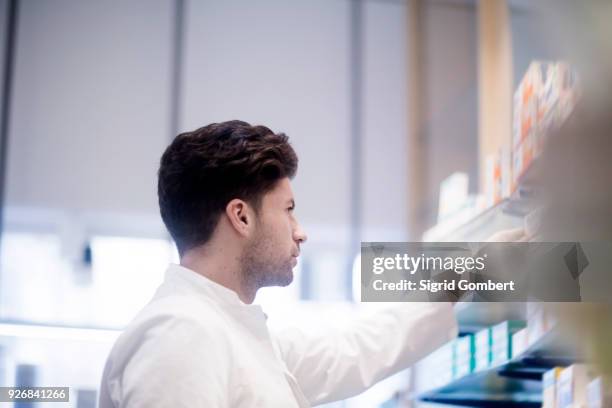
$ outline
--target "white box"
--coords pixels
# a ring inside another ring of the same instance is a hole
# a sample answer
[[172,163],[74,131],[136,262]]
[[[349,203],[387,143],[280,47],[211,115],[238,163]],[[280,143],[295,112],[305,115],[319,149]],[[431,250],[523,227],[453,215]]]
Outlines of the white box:
[[562,370],[559,376],[556,392],[557,408],[570,408],[587,407],[587,386],[590,381],[587,366],[582,364],[575,364]]

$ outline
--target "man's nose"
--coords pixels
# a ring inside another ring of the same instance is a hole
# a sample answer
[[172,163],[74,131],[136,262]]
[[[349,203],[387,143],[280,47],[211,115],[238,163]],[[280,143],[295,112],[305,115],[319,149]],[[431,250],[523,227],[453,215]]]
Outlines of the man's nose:
[[307,236],[300,224],[297,224],[296,228],[294,231],[294,240],[301,244],[307,241]]

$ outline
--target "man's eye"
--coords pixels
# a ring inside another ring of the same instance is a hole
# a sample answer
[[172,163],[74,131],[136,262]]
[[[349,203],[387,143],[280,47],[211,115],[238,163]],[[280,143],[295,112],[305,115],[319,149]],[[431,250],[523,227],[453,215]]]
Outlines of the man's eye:
[[289,208],[288,206],[288,211],[293,211],[295,207],[294,206],[290,206]]

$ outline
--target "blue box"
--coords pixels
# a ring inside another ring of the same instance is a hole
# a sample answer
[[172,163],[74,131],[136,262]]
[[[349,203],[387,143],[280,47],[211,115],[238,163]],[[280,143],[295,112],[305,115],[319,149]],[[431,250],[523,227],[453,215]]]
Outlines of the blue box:
[[492,327],[491,332],[492,330],[491,365],[495,365],[504,363],[508,361],[512,358],[512,335],[517,331],[527,326],[524,321],[505,321]]
[[492,335],[491,328],[487,328],[477,332],[474,336],[475,348],[474,356],[475,364],[474,370],[477,371],[489,368],[491,364],[491,357]]
[[469,335],[457,338],[454,342],[453,353],[453,377],[458,378],[473,372],[475,364],[474,359],[474,352],[475,350],[474,335]]

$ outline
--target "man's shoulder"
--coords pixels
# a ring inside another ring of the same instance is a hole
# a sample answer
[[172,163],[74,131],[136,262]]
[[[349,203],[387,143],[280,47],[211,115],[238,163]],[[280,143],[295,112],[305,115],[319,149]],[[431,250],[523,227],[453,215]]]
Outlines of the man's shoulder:
[[192,363],[198,359],[227,358],[231,355],[231,346],[229,333],[223,319],[212,304],[182,295],[171,295],[160,298],[155,298],[148,304],[142,310],[123,331],[117,339],[110,352],[106,363],[102,387],[113,393],[122,393],[123,381],[124,377],[144,370],[163,371],[170,373],[187,370],[198,365]]
[[213,304],[205,299],[198,299],[192,296],[186,296],[182,294],[176,294],[159,298],[155,298],[141,310],[123,332],[127,334],[134,332],[150,331],[157,327],[163,326],[180,325],[204,332],[211,329],[218,332],[224,322],[220,315],[218,308]]
[[204,300],[199,300],[192,297],[178,294],[154,299],[141,310],[138,314],[127,326],[116,341],[111,354],[131,354],[146,341],[160,343],[174,342],[177,336],[188,334],[200,337],[207,337],[217,339],[224,336],[226,332],[226,324],[219,311],[214,305]]

